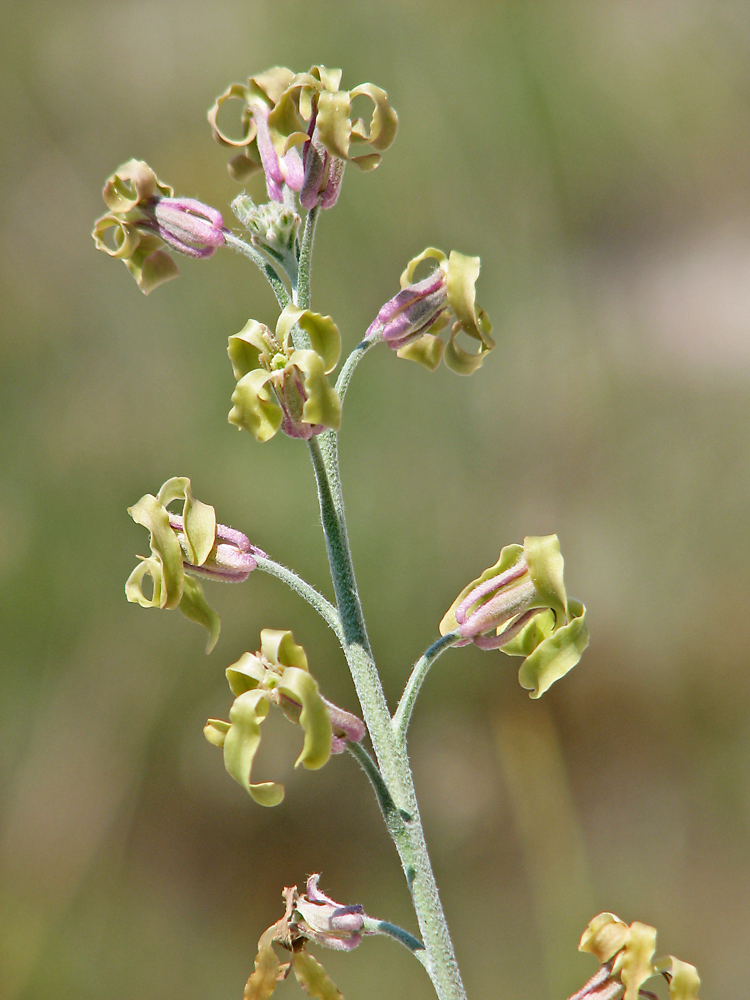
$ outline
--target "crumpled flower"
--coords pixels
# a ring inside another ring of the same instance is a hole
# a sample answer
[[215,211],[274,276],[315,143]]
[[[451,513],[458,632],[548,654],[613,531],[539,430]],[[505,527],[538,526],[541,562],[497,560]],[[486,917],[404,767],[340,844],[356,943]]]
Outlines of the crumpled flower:
[[[214,508],[195,499],[192,494],[190,480],[185,477],[174,477],[163,484],[156,497],[146,493],[128,512],[134,520],[150,531],[151,557],[138,556],[140,563],[129,576],[125,586],[127,599],[144,607],[178,608],[185,616],[206,628],[209,633],[207,652],[212,650],[218,638],[220,627],[219,617],[207,604],[201,585],[193,576],[199,576],[225,582],[243,582],[257,565],[254,555],[265,555],[240,532],[217,523]],[[167,509],[171,502],[182,499],[183,503],[182,515],[174,514]],[[150,597],[143,592],[143,581],[150,576],[153,589]]]
[[[194,199],[173,197],[173,189],[159,180],[153,170],[143,161],[133,159],[120,166],[108,180],[102,193],[109,212],[97,220],[93,233],[97,248],[123,261],[145,294],[179,274],[179,269],[170,255],[161,248],[166,246],[188,256],[199,258],[209,257],[225,240],[222,215],[216,210]],[[109,228],[114,228],[114,242],[110,245],[103,236]]]
[[303,748],[295,764],[311,769],[321,768],[333,753],[343,752],[347,742],[359,742],[365,735],[365,726],[361,720],[325,699],[320,693],[317,681],[310,674],[304,649],[295,643],[292,631],[265,629],[261,631],[261,649],[254,654],[247,652],[225,672],[235,699],[229,714],[229,723],[210,718],[203,730],[207,740],[223,749],[226,771],[262,806],[275,806],[284,799],[283,785],[273,782],[252,783],[251,776],[253,761],[261,740],[260,725],[266,717],[271,704],[276,705],[290,721],[301,726],[305,734]]
[[470,642],[483,649],[499,648],[507,654],[525,656],[519,671],[519,681],[536,699],[577,664],[590,639],[585,622],[585,608],[580,602],[567,598],[563,578],[563,561],[556,535],[526,537],[522,546],[517,544],[504,547],[496,564],[462,590],[440,623],[441,635],[456,632],[463,638],[455,645],[463,645]]
[[[314,65],[307,73],[295,74],[285,67],[276,67],[248,79],[247,84],[233,84],[217,99],[208,116],[214,138],[221,144],[243,150],[229,163],[229,172],[242,183],[261,168],[265,174],[269,198],[284,201],[284,187],[299,194],[302,207],[309,209],[319,204],[324,208],[330,208],[337,199],[346,162],[352,162],[365,171],[373,169],[380,163],[381,154],[394,140],[398,122],[396,112],[390,107],[385,90],[367,82],[349,91],[340,90],[341,70]],[[219,109],[229,98],[243,101],[241,138],[232,140],[217,125]],[[369,125],[361,119],[352,119],[352,100],[358,96],[366,96],[374,106]],[[351,155],[352,147],[369,146],[372,151],[358,156]]]
[[[366,339],[383,339],[401,357],[415,361],[432,371],[436,370],[442,358],[448,368],[458,374],[469,375],[482,365],[486,355],[495,345],[490,335],[492,326],[487,316],[475,301],[475,285],[480,271],[480,259],[452,251],[449,256],[434,248],[428,248],[410,261],[400,278],[401,290],[382,307],[366,334]],[[434,259],[439,264],[427,277],[416,283],[412,281],[417,266],[426,259]],[[472,353],[459,346],[457,336],[462,332],[479,342],[478,352]],[[449,325],[451,314],[454,318],[447,345],[437,335]]]
[[[319,874],[313,874],[307,881],[306,894],[300,894],[296,885],[284,888],[285,915],[264,932],[259,939],[254,971],[246,985],[244,993],[245,1000],[268,1000],[278,983],[286,978],[291,969],[306,993],[322,1000],[343,1000],[342,996],[319,962],[305,950],[308,940],[338,950],[350,950],[360,943],[363,935],[378,932],[365,927],[366,923],[375,924],[366,915],[361,904],[345,905],[337,903],[318,889]],[[291,961],[284,963],[280,962],[274,950],[274,944],[291,952]]]
[[568,1000],[636,1000],[640,996],[654,996],[641,990],[643,983],[651,977],[661,974],[668,982],[670,1000],[697,1000],[700,981],[696,968],[672,956],[654,959],[656,944],[656,929],[639,921],[627,925],[612,913],[604,912],[593,918],[581,937],[578,950],[592,952],[602,964],[598,972],[576,993]]
[[[340,398],[325,376],[335,368],[338,361],[341,343],[338,329],[330,317],[288,305],[280,315],[274,333],[263,324],[251,319],[239,333],[229,338],[228,353],[238,382],[232,397],[233,407],[227,419],[239,428],[249,430],[259,442],[268,440],[280,429],[289,436],[308,440],[328,428],[338,430],[341,418]],[[296,325],[307,335],[312,346],[307,350],[295,349],[292,340],[292,328]]]

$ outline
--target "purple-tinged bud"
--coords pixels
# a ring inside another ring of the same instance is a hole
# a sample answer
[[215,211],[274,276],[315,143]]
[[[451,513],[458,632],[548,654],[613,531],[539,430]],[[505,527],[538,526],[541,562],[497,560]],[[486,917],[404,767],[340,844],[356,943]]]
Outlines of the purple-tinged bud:
[[393,349],[398,350],[415,341],[437,323],[447,306],[447,289],[445,272],[439,266],[426,278],[401,290],[382,307],[366,334],[366,340],[379,336]]
[[346,161],[331,154],[320,139],[316,128],[314,115],[309,128],[310,139],[305,143],[303,151],[304,180],[299,193],[300,205],[308,210],[320,204],[322,208],[327,209],[335,205],[340,192]]
[[256,127],[256,142],[265,176],[269,198],[278,202],[284,202],[283,185],[286,184],[292,191],[299,191],[303,183],[303,170],[302,159],[298,150],[294,146],[281,159],[277,153],[270,136],[268,124],[269,108],[259,100],[251,104],[251,115]]
[[199,565],[190,561],[188,556],[182,516],[169,512],[169,525],[176,533],[184,555],[183,564],[184,568],[193,575],[213,580],[234,583],[244,582],[252,571],[257,568],[256,555],[267,559],[267,554],[257,547],[252,545],[247,537],[238,530],[217,523],[214,544],[204,562]]
[[147,220],[142,223],[155,231],[157,235],[172,247],[182,253],[197,258],[206,258],[212,255],[218,247],[224,244],[225,238],[222,214],[219,211],[194,199],[186,198],[163,198],[144,207],[154,221],[152,226]]
[[359,743],[366,734],[366,728],[362,720],[356,716],[337,706],[324,697],[322,698],[329,712],[333,734],[331,750],[332,754],[342,753],[346,749],[347,743]]
[[361,904],[345,905],[336,902],[319,890],[317,885],[320,875],[315,873],[307,880],[306,895],[298,895],[294,903],[294,916],[300,918],[295,921],[295,930],[306,938],[336,950],[351,950],[361,942],[363,928],[365,921],[365,911]]

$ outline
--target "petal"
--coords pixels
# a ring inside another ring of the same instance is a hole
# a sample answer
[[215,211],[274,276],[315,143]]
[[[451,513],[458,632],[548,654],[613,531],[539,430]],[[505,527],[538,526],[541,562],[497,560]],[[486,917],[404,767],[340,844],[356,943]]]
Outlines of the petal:
[[351,109],[351,101],[349,93],[345,91],[339,91],[335,93],[325,91],[319,96],[318,111],[316,122],[316,130],[320,140],[331,154],[342,159],[348,159],[351,129],[350,113]]
[[304,388],[306,397],[301,418],[304,423],[339,430],[341,421],[341,405],[338,393],[330,384],[324,372],[324,362],[317,352],[310,350],[297,350],[291,355],[290,364],[294,365],[305,375]]
[[224,742],[224,761],[227,772],[246,789],[254,800],[263,806],[273,806],[279,804],[284,798],[284,787],[273,782],[254,784],[250,781],[253,762],[260,740],[260,724],[266,717],[269,706],[263,691],[253,690],[242,694],[235,701],[230,711],[230,728],[226,734]]
[[[96,221],[92,234],[98,249],[113,257],[121,259],[128,259],[137,248],[141,240],[141,235],[133,224],[127,223],[115,215],[110,213],[103,216]],[[113,238],[113,246],[104,239],[104,234],[108,229],[116,227],[114,234],[110,234]]]
[[246,651],[237,661],[226,669],[226,676],[230,687],[234,695],[238,696],[246,691],[255,689],[265,678],[268,672],[267,668],[257,656]]
[[163,588],[160,598],[160,608],[173,608],[178,605],[182,596],[183,580],[184,576],[182,550],[176,535],[169,523],[169,516],[163,504],[154,495],[146,494],[133,506],[127,510],[135,522],[147,528],[150,533],[150,545],[152,552],[161,563]]
[[613,976],[618,973],[622,982],[627,988],[623,1000],[638,1000],[639,991],[642,984],[655,973],[652,963],[656,942],[656,929],[650,926],[636,921],[631,924],[629,930],[629,936],[624,949],[618,956],[613,967]]
[[556,681],[562,677],[578,663],[589,641],[589,633],[585,621],[585,607],[571,598],[568,603],[569,612],[572,616],[570,621],[541,642],[537,648],[524,660],[519,671],[519,682],[523,688],[530,690],[532,698],[538,698]]
[[609,962],[625,945],[629,937],[629,927],[613,913],[605,912],[599,914],[590,921],[579,942],[578,950],[593,953],[601,963]]
[[272,349],[273,335],[268,327],[254,319],[250,319],[238,334],[233,335],[228,338],[228,353],[232,366],[235,378],[239,380],[251,371],[262,367],[260,359],[262,355],[268,356]]
[[230,724],[222,720],[209,719],[203,730],[204,735],[208,742],[220,748],[223,748],[226,735],[230,728]]
[[117,168],[106,183],[103,192],[103,198],[110,211],[124,214],[158,194],[162,196],[173,196],[173,188],[160,182],[155,173],[146,162],[132,159]]
[[157,247],[163,246],[158,237],[154,236],[141,237],[138,247],[124,263],[128,269],[143,293],[148,294],[154,289],[163,283],[179,276],[179,269],[169,254]]
[[271,996],[280,977],[280,963],[272,946],[274,926],[264,933],[258,943],[259,950],[254,961],[255,968],[244,989],[243,1000],[268,1000]]
[[296,667],[302,670],[308,671],[308,661],[303,647],[295,643],[292,631],[288,630],[263,629],[260,634],[262,655],[273,664],[280,666]]
[[189,576],[185,576],[183,583],[183,593],[178,607],[182,614],[187,618],[205,628],[209,632],[206,648],[206,653],[210,653],[215,646],[219,636],[220,628],[220,618],[210,607],[205,598],[200,582]]
[[409,344],[398,349],[396,353],[399,358],[415,361],[430,371],[435,371],[439,366],[443,356],[444,350],[443,342],[437,337],[426,332],[421,337]]
[[227,100],[234,99],[241,100],[246,108],[250,94],[250,90],[246,85],[234,83],[218,97],[208,113],[208,119],[214,139],[221,145],[232,147],[243,147],[248,145],[255,139],[256,131],[256,126],[250,114],[245,112],[242,117],[243,135],[237,140],[231,139],[218,127],[217,120],[218,113],[222,106]]
[[188,562],[196,566],[201,566],[206,560],[216,541],[216,519],[214,507],[193,498],[190,479],[186,477],[174,477],[162,484],[157,499],[166,507],[176,499],[183,500],[182,524],[187,550]]
[[669,982],[669,994],[670,1000],[698,1000],[698,992],[700,985],[700,978],[695,967],[672,956],[668,956],[657,961],[654,967],[656,971],[665,975]]
[[490,349],[482,345],[477,353],[467,352],[456,343],[456,329],[455,325],[445,350],[444,359],[447,368],[456,374],[463,375],[471,375],[482,365],[486,355]]
[[332,728],[329,712],[320,694],[317,682],[308,671],[293,667],[286,667],[277,686],[281,693],[301,704],[302,708],[299,721],[305,733],[303,748],[294,766],[302,764],[309,769],[318,769],[328,761],[331,751]]
[[563,576],[564,561],[560,551],[559,541],[556,533],[544,536],[528,536],[523,540],[524,556],[529,568],[529,572],[540,599],[531,606],[552,608],[559,622],[567,618],[567,600]]
[[297,980],[308,995],[316,1000],[344,1000],[343,996],[326,972],[321,964],[311,955],[305,951],[298,951],[293,954],[292,965]]
[[365,83],[356,87],[350,92],[352,97],[364,94],[372,100],[374,107],[366,139],[374,150],[381,152],[388,148],[395,139],[398,126],[398,117],[395,111],[389,104],[387,93],[379,87],[369,83]]
[[295,324],[308,334],[312,349],[322,358],[325,374],[330,373],[337,365],[341,349],[341,340],[338,328],[330,316],[324,316],[308,310],[303,310],[290,304],[282,312],[276,325],[276,338],[286,346],[289,342],[292,328]]
[[[132,572],[125,584],[125,591],[127,600],[132,603],[137,603],[143,607],[162,607],[161,603],[163,591],[162,563],[159,559],[151,557],[142,559]],[[153,593],[150,599],[143,593],[142,584],[143,579],[146,575],[151,576],[153,585]]]
[[400,277],[400,282],[402,289],[413,283],[413,276],[416,269],[421,262],[427,259],[432,259],[436,260],[443,270],[446,271],[445,265],[448,259],[442,251],[432,247],[428,247],[418,255],[409,261],[406,268],[402,273]]
[[239,428],[249,430],[260,443],[271,439],[281,424],[283,416],[281,409],[272,396],[268,383],[274,376],[261,370],[256,370],[250,372],[238,381],[232,397],[233,407],[228,416],[228,421]]

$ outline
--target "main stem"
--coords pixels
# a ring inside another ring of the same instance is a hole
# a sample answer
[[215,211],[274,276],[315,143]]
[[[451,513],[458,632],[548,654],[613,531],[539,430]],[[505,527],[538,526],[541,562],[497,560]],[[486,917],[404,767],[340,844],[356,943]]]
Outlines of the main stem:
[[425,841],[404,740],[395,733],[368,638],[355,578],[346,528],[338,466],[336,434],[328,432],[321,443],[316,436],[309,443],[317,484],[322,519],[335,593],[343,628],[343,649],[349,665],[380,770],[396,809],[384,813],[389,831],[396,845],[411,894],[427,956],[426,967],[440,1000],[467,1000],[448,930]]

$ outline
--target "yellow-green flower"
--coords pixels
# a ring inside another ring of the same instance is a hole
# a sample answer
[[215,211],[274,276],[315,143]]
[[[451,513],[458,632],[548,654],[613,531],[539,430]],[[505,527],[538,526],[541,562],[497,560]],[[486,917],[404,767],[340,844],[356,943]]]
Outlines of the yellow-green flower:
[[[488,317],[475,302],[475,285],[480,271],[480,259],[452,251],[449,256],[434,248],[428,248],[409,262],[400,279],[401,291],[384,305],[367,331],[366,339],[382,339],[401,357],[415,361],[434,372],[443,359],[449,369],[459,374],[469,375],[481,366],[487,353],[495,346],[490,334],[492,327]],[[413,283],[414,273],[419,264],[428,259],[436,260],[438,265],[425,279]],[[457,337],[462,332],[479,343],[477,352],[467,351],[457,343]],[[452,316],[453,320],[447,345],[437,335],[449,325]]]

